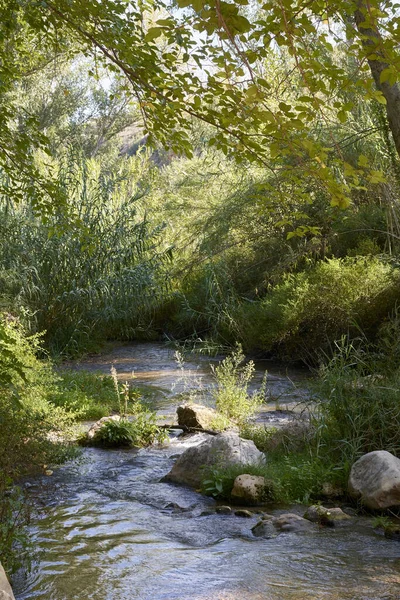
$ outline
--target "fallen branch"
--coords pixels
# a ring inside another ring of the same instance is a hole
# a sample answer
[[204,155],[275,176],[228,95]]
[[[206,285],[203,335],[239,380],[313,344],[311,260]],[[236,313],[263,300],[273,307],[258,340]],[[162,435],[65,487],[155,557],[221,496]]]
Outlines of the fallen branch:
[[162,429],[175,430],[181,430],[186,433],[192,433],[201,432],[206,433],[212,435],[218,435],[220,432],[213,430],[204,429],[200,427],[190,427],[183,425],[173,425],[166,424],[164,425],[158,426]]

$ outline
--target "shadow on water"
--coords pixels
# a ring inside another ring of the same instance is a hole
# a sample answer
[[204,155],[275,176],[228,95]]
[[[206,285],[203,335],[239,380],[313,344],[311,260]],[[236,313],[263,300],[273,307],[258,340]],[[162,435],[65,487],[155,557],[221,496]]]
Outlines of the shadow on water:
[[[40,599],[47,600],[355,600],[400,600],[400,561],[398,544],[377,534],[367,519],[359,516],[340,528],[281,534],[273,539],[254,538],[250,530],[259,517],[244,519],[234,515],[202,514],[215,505],[214,499],[203,497],[190,489],[159,481],[169,471],[177,454],[202,439],[201,435],[182,440],[173,437],[168,447],[126,451],[108,451],[86,448],[82,459],[59,468],[51,478],[43,477],[31,482],[30,493],[45,507],[33,528],[36,545],[41,554],[36,571],[25,581],[15,581],[16,600]],[[157,359],[159,347],[140,345],[140,359],[145,367],[144,348]],[[114,351],[114,364],[120,372],[124,369]],[[289,510],[301,514],[304,508],[296,505]],[[129,366],[135,353],[129,350]],[[106,361],[100,367],[105,370],[110,363]],[[276,509],[275,514],[287,511]],[[151,371],[151,362],[145,372]]]

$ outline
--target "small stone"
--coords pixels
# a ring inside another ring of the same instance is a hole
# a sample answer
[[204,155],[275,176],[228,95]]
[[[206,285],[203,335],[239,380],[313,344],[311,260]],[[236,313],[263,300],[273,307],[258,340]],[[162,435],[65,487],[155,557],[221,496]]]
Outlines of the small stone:
[[192,403],[194,404],[186,404],[182,405],[177,408],[178,425],[189,428],[212,429],[212,424],[218,413],[214,409],[198,404]]
[[201,512],[200,517],[205,516],[209,516],[215,514],[215,511],[211,509],[206,509]]
[[175,512],[182,512],[186,510],[186,509],[174,502],[171,502],[164,506],[164,510],[172,510]]
[[48,470],[44,470],[46,471],[44,472],[46,476],[50,476],[53,475],[53,471],[49,469],[46,469]]
[[249,511],[244,509],[238,509],[240,510],[236,510],[234,514],[239,517],[250,518],[252,518],[254,514]]
[[227,506],[219,506],[215,509],[217,513],[222,514],[231,514],[232,512],[232,511],[231,507]]

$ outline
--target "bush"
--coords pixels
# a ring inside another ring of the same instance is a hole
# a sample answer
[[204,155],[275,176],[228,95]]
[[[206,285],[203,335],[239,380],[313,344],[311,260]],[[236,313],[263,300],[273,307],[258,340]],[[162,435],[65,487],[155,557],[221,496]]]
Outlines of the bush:
[[3,279],[6,285],[3,301],[21,307],[33,331],[45,330],[45,341],[53,354],[74,356],[97,349],[101,340],[114,338],[129,339],[133,336],[152,334],[151,322],[155,307],[167,289],[164,265],[171,256],[161,247],[164,225],[152,226],[140,202],[147,190],[148,164],[141,156],[121,162],[109,172],[100,172],[100,163],[82,158],[77,152],[71,151],[67,157],[60,160],[56,166],[58,173],[57,181],[66,204],[43,220],[37,218],[28,204],[21,203],[16,207],[0,197],[0,287]]
[[110,448],[124,447],[128,448],[149,446],[155,442],[162,443],[168,439],[168,435],[165,430],[157,426],[155,414],[142,410],[133,421],[122,419],[118,421],[114,420],[107,421],[98,431],[93,439],[93,444],[101,447]]
[[212,370],[216,383],[211,392],[215,400],[217,410],[225,417],[238,423],[243,423],[252,417],[263,401],[265,396],[265,379],[262,388],[256,392],[249,394],[248,387],[253,377],[255,368],[252,360],[243,365],[245,357],[239,344],[235,351],[227,357],[216,367],[212,366]]
[[400,271],[374,257],[357,258],[333,259],[322,261],[305,271],[289,275],[260,302],[243,304],[236,318],[248,324],[246,336],[244,342],[246,347],[255,346],[273,352],[286,359],[303,359],[314,364],[319,361],[321,349],[332,354],[334,341],[339,339],[344,334],[357,336],[361,328],[367,336],[374,337],[378,328],[393,308],[398,297],[400,278]]
[[74,418],[74,414],[59,407],[54,407],[50,401],[50,395],[55,388],[57,379],[49,364],[38,360],[36,354],[40,348],[40,336],[26,337],[19,321],[9,315],[0,313],[0,512],[3,517],[0,532],[0,559],[10,574],[18,568],[22,557],[27,555],[24,551],[26,540],[23,528],[27,514],[23,498],[14,486],[17,479],[22,476],[42,469],[44,464],[61,462],[71,455],[71,449],[61,442],[56,442],[65,435]]

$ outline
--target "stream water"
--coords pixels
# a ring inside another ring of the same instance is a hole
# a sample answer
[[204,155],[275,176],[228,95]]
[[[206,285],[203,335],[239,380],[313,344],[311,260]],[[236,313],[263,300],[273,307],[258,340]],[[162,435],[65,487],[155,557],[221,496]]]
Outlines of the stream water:
[[[272,539],[255,538],[250,531],[259,518],[241,518],[234,515],[221,515],[209,510],[216,502],[189,489],[159,481],[172,467],[174,457],[190,445],[199,442],[204,434],[181,439],[173,436],[168,447],[125,451],[84,450],[82,458],[57,469],[52,477],[44,477],[31,481],[29,490],[43,507],[32,528],[39,557],[36,570],[26,579],[13,582],[16,599],[71,600],[391,600],[400,600],[400,547],[398,542],[386,539],[372,528],[371,519],[356,517],[341,527],[296,533],[283,533]],[[106,372],[114,365],[122,379],[128,379],[134,369],[137,383],[147,383],[154,387],[154,404],[163,419],[172,417],[175,407],[172,397],[178,391],[188,391],[188,381],[207,389],[211,381],[206,361],[195,359],[185,366],[190,372],[184,378],[174,363],[172,351],[155,344],[118,347],[106,356],[90,360],[74,367]],[[289,414],[281,409],[293,409],[303,395],[301,371],[287,374],[276,365],[269,364],[268,401],[260,418],[278,423]],[[292,512],[303,513],[303,506],[269,509],[273,513]],[[261,379],[263,369],[258,369],[257,378]]]

